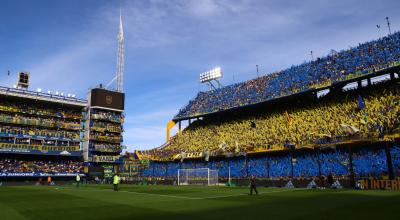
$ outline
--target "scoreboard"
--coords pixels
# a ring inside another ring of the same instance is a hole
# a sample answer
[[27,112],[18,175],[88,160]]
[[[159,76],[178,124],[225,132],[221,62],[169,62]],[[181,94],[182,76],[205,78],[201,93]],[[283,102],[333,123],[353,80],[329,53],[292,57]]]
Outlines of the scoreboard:
[[109,109],[113,109],[123,111],[124,109],[124,98],[125,94],[120,92],[112,91],[101,88],[96,88],[91,90],[90,102],[90,106],[93,107],[97,107]]

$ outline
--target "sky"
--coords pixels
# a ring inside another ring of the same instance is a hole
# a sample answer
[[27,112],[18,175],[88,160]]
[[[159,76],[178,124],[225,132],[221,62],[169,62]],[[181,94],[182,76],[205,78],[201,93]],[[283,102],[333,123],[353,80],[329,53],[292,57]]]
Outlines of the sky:
[[116,69],[117,39],[120,7],[122,11],[125,40],[125,91],[126,95],[124,145],[128,146],[129,151],[155,148],[165,143],[166,123],[200,91],[206,91],[207,87],[199,83],[199,74],[218,66],[223,70],[222,85],[228,85],[257,77],[256,65],[259,65],[260,76],[311,60],[310,50],[315,58],[327,55],[333,49],[339,51],[388,34],[385,17],[389,16],[392,31],[398,31],[400,27],[400,0],[301,0],[129,0],[0,0],[0,86],[12,87],[16,81],[18,71],[31,71],[31,90],[56,91],[74,94],[81,98],[86,98],[88,91],[101,83],[106,84],[114,77]]

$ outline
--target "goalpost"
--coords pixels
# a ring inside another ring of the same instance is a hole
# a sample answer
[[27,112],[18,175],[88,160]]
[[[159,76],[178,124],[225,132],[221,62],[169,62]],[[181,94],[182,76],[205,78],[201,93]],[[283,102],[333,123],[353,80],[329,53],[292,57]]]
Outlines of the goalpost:
[[208,168],[199,168],[195,169],[179,169],[178,172],[178,185],[217,185],[218,183],[218,171],[216,170],[212,170]]

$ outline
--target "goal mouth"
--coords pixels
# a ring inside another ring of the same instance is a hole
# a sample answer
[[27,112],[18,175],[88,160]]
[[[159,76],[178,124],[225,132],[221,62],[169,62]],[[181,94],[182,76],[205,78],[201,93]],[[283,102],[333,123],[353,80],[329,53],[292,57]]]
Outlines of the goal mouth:
[[178,172],[178,185],[207,185],[209,186],[214,185],[218,185],[218,170],[212,170],[208,168],[197,168],[195,169],[179,169]]

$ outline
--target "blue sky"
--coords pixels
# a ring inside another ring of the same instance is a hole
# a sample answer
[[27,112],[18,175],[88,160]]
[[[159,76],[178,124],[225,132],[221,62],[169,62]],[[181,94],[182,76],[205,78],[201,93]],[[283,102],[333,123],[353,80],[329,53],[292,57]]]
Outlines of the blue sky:
[[[147,149],[159,146],[165,142],[165,124],[200,90],[206,90],[206,86],[198,84],[198,74],[220,65],[225,73],[221,83],[226,85],[256,77],[256,65],[259,65],[260,75],[283,69],[310,60],[310,50],[314,51],[314,57],[326,55],[332,49],[341,50],[378,37],[388,33],[385,17],[390,16],[392,30],[399,30],[400,24],[400,1],[380,0],[293,1],[241,0],[140,0],[125,1],[79,0],[0,0],[0,86],[12,86],[16,80],[16,73],[21,70],[29,70],[31,74],[31,90],[38,89],[74,93],[79,97],[86,97],[88,89],[101,83],[105,84],[113,78],[116,66],[117,37],[120,5],[123,13],[126,53],[125,76],[126,106],[126,116],[124,142],[130,149]],[[7,70],[11,70],[12,76],[7,76]],[[376,27],[377,24],[381,25],[380,33]]]

